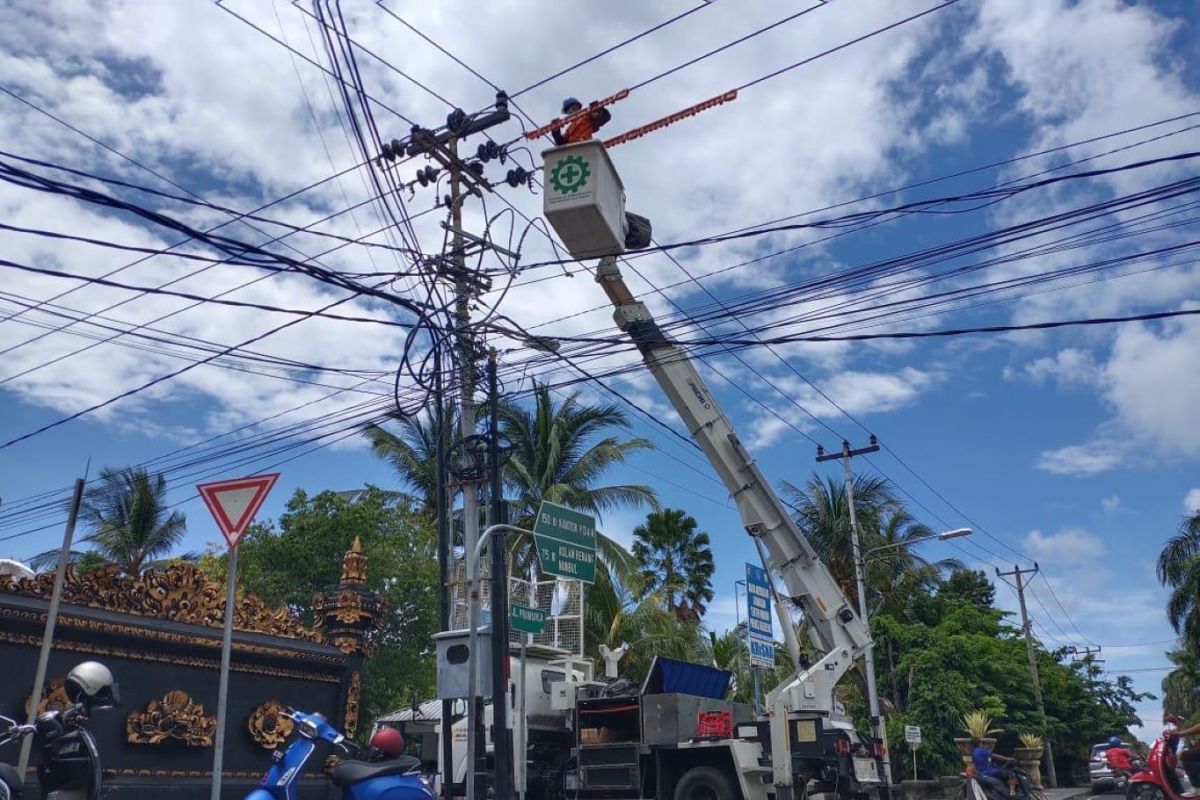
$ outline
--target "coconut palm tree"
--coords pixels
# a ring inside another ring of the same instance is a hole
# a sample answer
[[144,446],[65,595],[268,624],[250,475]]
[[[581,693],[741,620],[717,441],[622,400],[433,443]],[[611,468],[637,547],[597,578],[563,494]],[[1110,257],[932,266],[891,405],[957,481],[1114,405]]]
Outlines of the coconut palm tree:
[[1170,539],[1160,554],[1157,563],[1157,575],[1162,584],[1172,589],[1167,607],[1168,617],[1175,631],[1183,637],[1186,648],[1193,652],[1200,652],[1200,508],[1181,521],[1177,534]]
[[1168,659],[1175,668],[1162,679],[1163,703],[1163,714],[1176,714],[1182,719],[1187,719],[1200,709],[1200,704],[1194,693],[1195,687],[1200,686],[1200,658],[1193,651],[1180,647],[1165,653]]
[[598,569],[595,583],[588,588],[584,624],[586,653],[598,662],[603,662],[598,649],[602,643],[612,649],[628,644],[628,650],[621,663],[621,674],[639,679],[643,677],[655,655],[660,655],[685,660],[695,660],[704,648],[700,626],[682,622],[666,609],[661,597],[654,593],[644,594],[636,584],[637,576],[633,576],[634,585],[631,589],[607,569]]
[[714,598],[711,581],[715,569],[708,533],[697,531],[697,521],[681,509],[665,509],[648,514],[645,522],[634,529],[633,555],[641,567],[645,593],[660,593],[668,610],[682,621],[698,622],[706,610],[706,604]]
[[[547,385],[535,383],[533,408],[508,402],[500,408],[500,430],[511,447],[505,467],[505,485],[509,499],[510,520],[519,527],[530,528],[543,499],[600,516],[605,512],[624,508],[659,507],[655,491],[648,486],[631,484],[597,486],[604,473],[614,466],[623,463],[633,454],[654,447],[650,441],[640,438],[622,439],[607,433],[630,428],[628,416],[614,404],[584,404],[575,392],[556,404]],[[628,578],[624,572],[632,565],[628,552],[609,537],[599,534],[597,544],[598,557],[609,566],[618,570],[618,578]]]
[[[410,417],[393,410],[389,415],[398,427],[398,433],[373,423],[365,426],[363,432],[375,456],[389,463],[401,481],[413,491],[422,509],[433,513],[436,507],[436,458],[439,423],[432,412]],[[455,431],[448,438],[448,445],[457,439],[458,416],[455,410],[448,407],[442,414],[450,431]]]
[[[147,568],[156,566],[176,549],[186,533],[186,516],[178,511],[170,511],[165,499],[166,481],[164,474],[151,475],[143,468],[132,467],[119,470],[108,468],[101,469],[98,484],[86,490],[80,508],[80,519],[92,531],[81,540],[92,545],[91,552],[71,552],[72,561],[94,565],[101,561],[115,564],[126,574],[137,575]],[[39,568],[55,564],[59,552],[49,550],[31,561]],[[174,556],[190,560],[197,556],[190,553]]]
[[[916,553],[918,541],[933,535],[931,529],[915,520],[907,511],[886,479],[859,475],[853,481],[853,495],[862,553],[877,548],[888,547],[871,557],[867,565],[868,599],[873,606],[901,601],[917,588],[926,587],[942,574],[963,566],[956,559],[945,559],[931,563]],[[784,497],[794,509],[794,518],[847,596],[858,607],[849,510],[844,483],[834,478],[823,479],[814,475],[803,488],[785,481],[782,486]]]

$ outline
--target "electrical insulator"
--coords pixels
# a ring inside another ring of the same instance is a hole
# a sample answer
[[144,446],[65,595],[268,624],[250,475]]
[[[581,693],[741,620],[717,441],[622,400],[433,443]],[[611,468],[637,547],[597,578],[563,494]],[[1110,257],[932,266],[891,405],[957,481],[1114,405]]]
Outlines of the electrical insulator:
[[517,167],[508,171],[506,177],[506,183],[511,187],[515,188],[525,183],[531,175],[522,166]]
[[507,110],[509,101],[507,93],[502,90],[496,92],[495,107],[498,110]]
[[494,141],[489,141],[481,144],[477,147],[476,154],[480,161],[485,163],[497,158],[503,159],[506,155],[507,151],[503,149]]
[[452,198],[450,194],[445,194],[443,197],[443,203],[446,207],[450,207],[452,204]]
[[499,152],[498,157],[501,164],[503,164],[506,162],[508,154],[508,145],[504,145],[499,148]]
[[482,177],[484,170],[484,164],[479,161],[471,161],[466,164],[467,168],[475,175],[478,177]]
[[422,169],[418,169],[416,173],[416,180],[424,187],[436,182],[437,177],[440,171],[430,166],[427,166]]
[[391,144],[392,143],[384,143],[382,150],[382,157],[390,162],[391,161],[395,161],[396,157],[396,153]]
[[446,126],[449,130],[456,132],[462,129],[466,123],[467,117],[466,113],[460,108],[455,108],[447,117]]

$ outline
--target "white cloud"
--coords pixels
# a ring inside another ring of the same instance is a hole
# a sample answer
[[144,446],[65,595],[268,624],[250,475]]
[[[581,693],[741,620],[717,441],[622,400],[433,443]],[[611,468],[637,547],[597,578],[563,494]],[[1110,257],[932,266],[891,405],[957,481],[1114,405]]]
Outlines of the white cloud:
[[1121,464],[1125,456],[1125,450],[1119,443],[1102,439],[1083,445],[1071,445],[1042,452],[1037,462],[1037,468],[1055,474],[1085,477],[1113,469]]
[[1052,534],[1045,534],[1038,530],[1031,531],[1025,538],[1025,545],[1038,557],[1045,560],[1053,559],[1057,563],[1065,563],[1076,564],[1080,562],[1095,560],[1105,553],[1105,545],[1099,537],[1081,528],[1069,527]]
[[[1036,384],[1052,382],[1064,387],[1090,385],[1097,381],[1101,375],[1099,366],[1095,362],[1090,352],[1073,347],[1059,351],[1055,355],[1039,358],[1025,365],[1022,371],[1024,376]],[[1006,377],[1016,377],[1016,370],[1006,369]]]
[[1200,488],[1194,488],[1187,493],[1184,499],[1184,503],[1185,514],[1193,514],[1200,510]]
[[1121,496],[1115,494],[1102,498],[1100,502],[1102,509],[1107,515],[1115,512],[1121,507]]

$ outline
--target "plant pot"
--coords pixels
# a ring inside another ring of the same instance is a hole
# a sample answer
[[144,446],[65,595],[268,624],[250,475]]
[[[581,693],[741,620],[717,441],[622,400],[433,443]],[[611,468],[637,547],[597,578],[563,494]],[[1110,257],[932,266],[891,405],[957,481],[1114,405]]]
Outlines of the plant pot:
[[1021,767],[1028,773],[1033,784],[1037,786],[1042,786],[1042,778],[1040,772],[1040,759],[1043,753],[1043,748],[1031,748],[1019,747],[1015,749],[1014,754]]
[[955,738],[954,742],[961,756],[965,766],[970,766],[972,763],[972,747],[970,738]]

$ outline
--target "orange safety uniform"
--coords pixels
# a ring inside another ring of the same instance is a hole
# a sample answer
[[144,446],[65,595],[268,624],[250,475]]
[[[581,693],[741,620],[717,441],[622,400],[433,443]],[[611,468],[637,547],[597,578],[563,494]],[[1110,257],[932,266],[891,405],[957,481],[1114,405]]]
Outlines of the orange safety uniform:
[[554,132],[554,138],[557,144],[572,144],[591,140],[596,132],[611,119],[611,113],[605,108],[600,107],[583,113],[566,126],[565,134],[560,130]]

